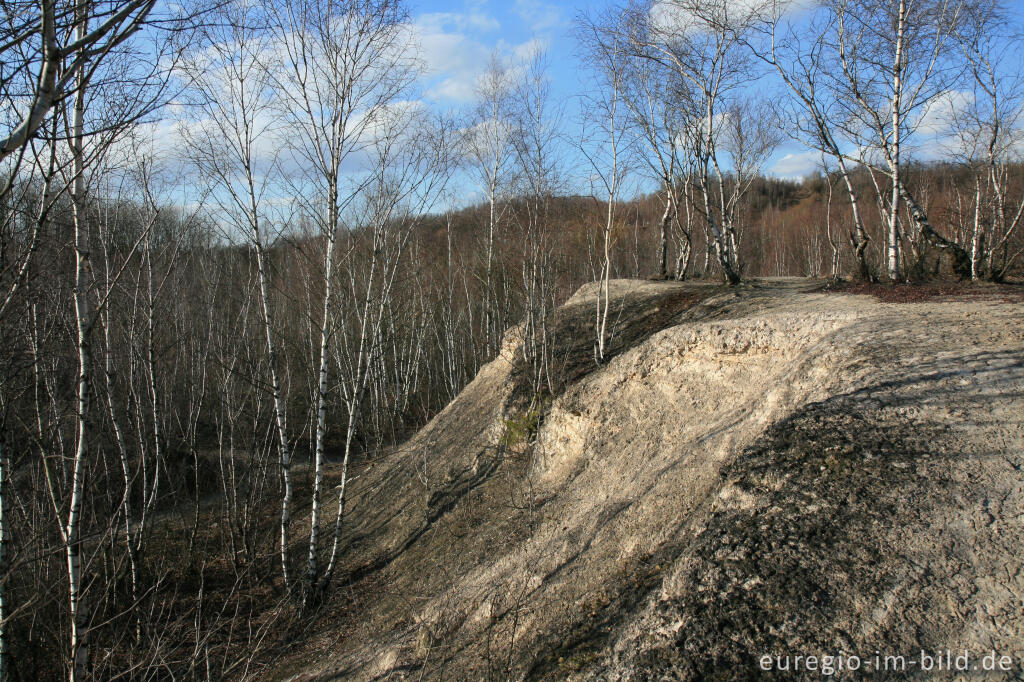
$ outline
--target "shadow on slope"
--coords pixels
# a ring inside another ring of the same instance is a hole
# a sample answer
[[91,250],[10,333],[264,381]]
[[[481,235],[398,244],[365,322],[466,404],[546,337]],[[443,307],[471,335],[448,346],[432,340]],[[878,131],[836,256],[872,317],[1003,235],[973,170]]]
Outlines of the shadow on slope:
[[[926,367],[899,382],[883,382],[809,406],[774,424],[722,472],[722,486],[674,537],[616,588],[617,596],[570,640],[548,646],[528,673],[528,679],[563,679],[574,672],[587,679],[757,679],[766,675],[758,664],[762,656],[858,654],[871,666],[875,653],[904,657],[909,674],[922,651],[948,650],[960,643],[979,645],[966,631],[975,602],[984,601],[976,582],[980,579],[1012,593],[1019,568],[1011,566],[1019,537],[993,541],[997,528],[961,532],[956,521],[968,517],[977,501],[963,474],[978,457],[997,457],[999,453],[965,454],[949,423],[914,411],[942,388],[936,384],[957,374]],[[965,354],[962,366],[1024,367],[1024,357],[1018,352]],[[987,389],[969,400],[979,407],[1016,389],[990,368],[978,371]],[[781,678],[821,678],[819,672],[775,672]],[[877,672],[883,678],[905,678],[904,670]],[[989,650],[974,649],[975,662]]]

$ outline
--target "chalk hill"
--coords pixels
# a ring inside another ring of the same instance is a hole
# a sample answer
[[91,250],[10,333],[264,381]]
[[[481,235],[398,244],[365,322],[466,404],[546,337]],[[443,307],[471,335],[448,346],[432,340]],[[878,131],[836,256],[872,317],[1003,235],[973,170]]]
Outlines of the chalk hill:
[[350,679],[735,679],[757,675],[760,656],[857,654],[867,660],[878,652],[917,659],[922,648],[1010,655],[1019,672],[1024,646],[1024,305],[983,289],[977,296],[897,304],[867,296],[823,291],[820,281],[760,281],[730,289],[712,285],[613,281],[611,359],[599,366],[593,360],[594,285],[586,286],[558,311],[551,331],[554,351],[548,395],[538,402],[531,396],[516,330],[509,333],[502,353],[436,418],[403,446],[357,471],[345,543],[353,609],[339,632],[324,633],[302,677]]

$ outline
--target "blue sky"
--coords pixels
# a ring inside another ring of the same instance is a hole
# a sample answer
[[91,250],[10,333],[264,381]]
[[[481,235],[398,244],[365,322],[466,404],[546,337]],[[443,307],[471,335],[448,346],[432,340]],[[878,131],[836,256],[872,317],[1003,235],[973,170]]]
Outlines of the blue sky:
[[[605,3],[577,0],[411,0],[410,8],[420,33],[422,56],[431,69],[430,76],[423,82],[426,98],[445,108],[464,107],[472,103],[474,82],[487,66],[491,53],[496,51],[504,57],[512,59],[530,54],[539,45],[547,50],[552,97],[565,106],[567,126],[571,126],[573,117],[578,111],[577,98],[586,90],[589,80],[575,53],[576,43],[572,33],[574,19],[581,10],[599,7]],[[787,139],[766,164],[765,172],[776,176],[795,179],[816,171],[821,155]],[[923,159],[940,157],[941,126],[933,125],[930,133],[919,134],[917,155]],[[770,77],[751,85],[765,92],[774,92],[776,88],[783,97],[789,94]],[[1024,0],[1006,0],[1004,6],[1017,18],[1021,17]],[[1022,52],[1011,50],[1002,57],[1023,62]],[[954,100],[963,93],[949,93]],[[942,112],[936,108],[931,115],[937,116]],[[802,7],[803,1],[799,0],[794,5]],[[742,5],[747,0],[735,0]]]
[[[567,135],[579,134],[574,122],[578,117],[578,100],[585,79],[575,53],[576,43],[572,35],[574,20],[579,12],[587,6],[587,2],[551,2],[543,0],[411,0],[409,5],[417,31],[421,54],[429,73],[421,82],[424,98],[439,108],[457,112],[466,111],[474,104],[474,91],[478,79],[488,67],[491,57],[495,53],[507,64],[521,64],[539,51],[545,52],[552,108],[561,110],[562,127]],[[565,191],[588,191],[580,182],[585,182],[586,173],[580,173],[572,144],[566,141],[562,146],[569,184]],[[483,199],[473,182],[461,177],[456,182],[464,204]]]
[[573,19],[586,2],[550,2],[543,0],[414,0],[410,4],[416,24],[420,28],[423,56],[432,71],[432,77],[428,79],[428,96],[443,103],[456,105],[471,102],[474,80],[486,68],[491,54],[496,51],[507,59],[528,56],[538,45],[546,49],[550,58],[550,72],[553,96],[562,99],[577,94],[573,84],[578,70],[573,51],[575,47],[571,34]]
[[[580,136],[580,98],[595,86],[578,57],[573,23],[581,11],[601,8],[607,0],[407,0],[420,56],[428,70],[417,96],[437,109],[466,113],[472,108],[477,80],[486,71],[492,54],[497,53],[504,61],[522,63],[539,49],[545,50],[552,104],[563,109],[563,126],[567,137],[563,145],[568,192],[589,192],[588,178],[593,178],[593,168],[583,161],[569,138]],[[821,155],[787,139],[767,162],[762,172],[778,177],[798,179],[817,170]],[[933,119],[917,137],[918,158],[936,158],[940,153],[942,108],[932,111]],[[777,78],[767,77],[747,87],[762,96],[790,96]],[[1010,72],[1024,73],[1024,51],[1018,50],[1010,43],[1003,43],[1009,48],[1002,56]],[[463,176],[454,191],[463,205],[483,198]],[[174,140],[172,119],[157,126],[161,140]],[[1007,0],[1007,5],[1019,19],[1024,0]],[[970,99],[970,93],[950,92],[950,103]],[[647,179],[636,176],[632,187],[654,189]],[[796,7],[804,7],[809,0],[792,0]],[[1020,152],[1024,157],[1024,134],[1020,135]],[[729,0],[742,5],[752,0]],[[1024,91],[1024,78],[1019,82]]]
[[[522,58],[539,47],[546,49],[552,98],[564,106],[566,125],[571,126],[573,118],[578,115],[578,100],[591,82],[577,55],[573,29],[574,21],[580,12],[599,8],[602,3],[565,0],[413,0],[409,6],[420,32],[422,55],[431,73],[424,81],[425,97],[443,108],[458,108],[472,104],[475,79],[485,70],[492,53],[496,51],[506,59]],[[786,142],[769,161],[766,171],[780,176],[798,178],[815,170],[818,157],[796,143]]]

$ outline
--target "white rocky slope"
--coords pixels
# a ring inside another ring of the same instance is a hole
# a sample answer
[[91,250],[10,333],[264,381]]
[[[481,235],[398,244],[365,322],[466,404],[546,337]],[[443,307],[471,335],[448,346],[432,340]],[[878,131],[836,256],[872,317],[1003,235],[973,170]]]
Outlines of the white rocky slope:
[[614,358],[597,368],[591,352],[592,287],[580,291],[557,315],[552,395],[536,430],[512,334],[502,357],[487,366],[454,402],[402,448],[358,472],[346,552],[354,607],[344,631],[322,635],[315,663],[301,676],[349,679],[736,679],[758,675],[761,656],[858,655],[870,666],[876,653],[907,657],[907,673],[916,672],[921,649],[968,651],[973,665],[994,650],[1020,672],[1024,645],[1024,305],[999,299],[886,305],[871,297],[821,292],[820,284],[778,280],[729,289],[704,285],[616,282]]

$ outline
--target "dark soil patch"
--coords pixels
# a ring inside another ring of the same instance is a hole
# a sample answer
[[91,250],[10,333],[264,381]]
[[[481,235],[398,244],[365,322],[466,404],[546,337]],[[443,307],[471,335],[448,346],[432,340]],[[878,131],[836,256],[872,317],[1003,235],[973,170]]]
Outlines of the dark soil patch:
[[[699,289],[674,288],[653,295],[649,293],[613,297],[609,310],[608,321],[609,336],[602,363],[598,363],[595,354],[595,331],[596,303],[592,301],[559,308],[553,316],[549,327],[550,383],[546,374],[539,392],[544,397],[553,398],[563,393],[567,387],[595,371],[603,364],[639,345],[655,333],[681,322],[686,313],[704,300],[723,291],[724,287],[703,287]],[[514,386],[506,406],[506,413],[524,409],[537,397],[533,392],[530,368],[523,358],[521,352],[517,352],[512,373]]]
[[[706,525],[676,559],[683,568],[681,596],[656,605],[659,618],[678,632],[675,641],[654,640],[628,663],[637,679],[754,679],[765,675],[759,668],[760,656],[872,651],[879,647],[909,655],[931,645],[930,629],[944,626],[940,613],[931,613],[932,624],[896,619],[883,625],[865,642],[857,627],[912,568],[912,561],[892,542],[895,531],[916,527],[933,502],[950,497],[953,483],[938,476],[921,476],[922,463],[936,457],[943,426],[900,420],[840,399],[813,406],[775,425],[734,463],[725,476],[753,505],[724,505],[709,514]],[[910,613],[907,604],[892,607]]]
[[828,293],[834,293],[856,295],[870,295],[885,303],[920,303],[940,300],[1024,302],[1024,286],[1017,284],[995,283],[945,282],[934,282],[903,284],[848,282],[839,282],[825,285],[822,290]]

